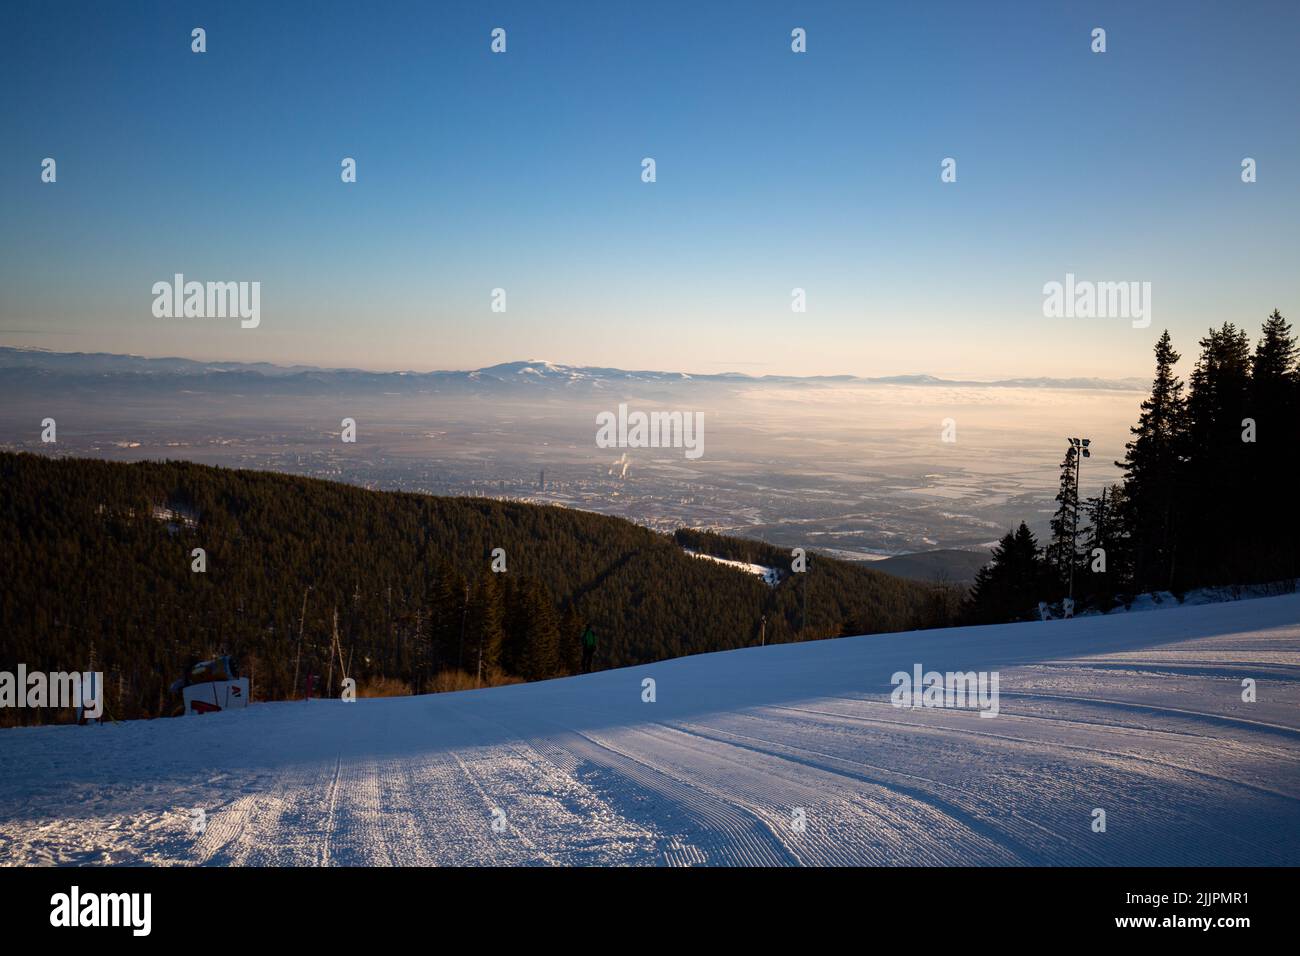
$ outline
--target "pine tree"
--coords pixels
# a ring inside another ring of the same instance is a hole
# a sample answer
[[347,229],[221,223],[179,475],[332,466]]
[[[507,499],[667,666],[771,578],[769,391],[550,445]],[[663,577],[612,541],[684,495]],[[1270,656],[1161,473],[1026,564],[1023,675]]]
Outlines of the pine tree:
[[1133,440],[1126,444],[1126,460],[1118,464],[1125,469],[1124,523],[1133,541],[1133,574],[1138,586],[1168,587],[1174,572],[1175,552],[1174,541],[1174,498],[1181,477],[1180,469],[1185,453],[1187,410],[1182,381],[1174,374],[1174,367],[1181,357],[1173,348],[1169,332],[1165,330],[1155,346],[1156,370],[1150,397],[1142,403],[1138,424],[1130,429]]
[[1251,362],[1252,382],[1256,396],[1290,392],[1297,384],[1297,356],[1300,352],[1290,325],[1276,309],[1265,321]]
[[1256,421],[1256,440],[1250,479],[1252,553],[1263,566],[1254,569],[1255,577],[1283,577],[1294,580],[1300,573],[1300,515],[1292,494],[1300,468],[1300,373],[1297,369],[1297,343],[1289,324],[1276,309],[1265,322],[1251,362],[1251,385],[1250,414]]
[[1079,501],[1076,477],[1076,457],[1078,453],[1074,446],[1069,446],[1060,467],[1059,491],[1056,500],[1059,506],[1050,523],[1051,540],[1046,549],[1045,558],[1050,571],[1054,593],[1047,595],[1047,599],[1054,599],[1065,593],[1073,570],[1077,568],[1078,562],[1076,532],[1079,516]]
[[1250,348],[1246,333],[1227,322],[1219,329],[1211,329],[1199,343],[1202,350],[1192,374],[1187,406],[1188,438],[1184,480],[1180,483],[1174,505],[1184,516],[1177,529],[1177,549],[1181,566],[1171,578],[1171,586],[1187,586],[1193,583],[1232,583],[1242,581],[1256,560],[1242,517],[1248,470],[1254,466],[1255,444],[1242,441],[1243,425],[1250,399]]
[[1236,450],[1242,444],[1240,440],[1241,422],[1248,405],[1251,388],[1251,360],[1248,336],[1231,323],[1226,323],[1219,329],[1211,329],[1199,343],[1202,351],[1190,378],[1190,391],[1187,405],[1191,428],[1192,443],[1189,449],[1193,456],[1207,459],[1226,450]]
[[1023,521],[1014,532],[1009,531],[993,550],[991,563],[978,572],[967,606],[967,616],[973,623],[993,623],[1029,619],[1041,596],[1044,574],[1044,564],[1036,539]]

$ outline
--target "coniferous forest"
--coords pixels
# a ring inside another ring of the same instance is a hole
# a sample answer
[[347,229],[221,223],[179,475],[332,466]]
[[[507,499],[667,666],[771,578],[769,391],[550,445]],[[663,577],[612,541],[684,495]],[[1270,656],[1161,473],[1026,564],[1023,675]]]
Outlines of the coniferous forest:
[[[230,654],[253,683],[254,700],[301,697],[309,674],[318,676],[318,694],[338,695],[345,670],[361,694],[427,692],[568,675],[581,670],[581,633],[588,624],[597,634],[596,670],[742,646],[947,625],[957,611],[954,593],[816,555],[805,574],[790,574],[790,554],[760,543],[681,531],[678,540],[619,519],[575,510],[490,500],[375,491],[319,480],[177,462],[123,463],[0,453],[0,546],[5,572],[0,582],[0,670],[103,671],[108,716],[120,719],[169,715],[180,707],[168,687],[194,661]],[[684,547],[782,568],[779,584],[686,554]],[[67,713],[8,708],[10,720],[67,719]],[[492,572],[493,549],[504,551],[505,572]],[[197,548],[203,549],[204,571],[193,570]]]
[[1271,584],[1292,591],[1300,571],[1300,510],[1296,498],[1300,451],[1300,374],[1296,336],[1276,309],[1265,322],[1253,350],[1247,333],[1230,322],[1210,331],[1198,342],[1199,354],[1184,381],[1180,355],[1167,331],[1156,341],[1154,383],[1124,452],[1122,481],[1082,499],[1076,483],[1076,450],[1069,446],[1061,466],[1061,486],[1047,540],[1040,543],[1025,523],[1007,533],[995,550],[993,562],[980,572],[966,607],[966,619],[979,624],[1036,617],[1037,602],[1058,603],[1073,589],[1076,609],[1110,610],[1147,591],[1168,591],[1178,596],[1196,587]]

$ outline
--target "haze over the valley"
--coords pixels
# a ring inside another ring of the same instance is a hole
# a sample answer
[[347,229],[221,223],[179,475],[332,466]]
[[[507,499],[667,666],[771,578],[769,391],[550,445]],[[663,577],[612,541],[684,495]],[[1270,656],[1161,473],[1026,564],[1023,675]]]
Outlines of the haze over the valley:
[[[513,362],[470,372],[384,373],[0,348],[0,385],[8,399],[0,413],[0,448],[123,460],[169,458],[314,476],[383,489],[520,498],[619,515],[658,529],[709,528],[861,559],[938,549],[983,550],[1025,515],[1043,526],[1054,507],[1057,471],[1069,435],[1088,436],[1096,452],[1083,469],[1083,489],[1090,494],[1112,481],[1146,384],[1140,381],[1023,379],[987,383],[940,380],[924,374],[886,378],[708,375],[581,368],[542,362]],[[624,404],[631,410],[703,413],[703,454],[691,460],[681,448],[605,449],[596,446],[596,416]],[[41,421],[57,421],[57,444],[41,443]],[[357,421],[357,442],[340,441],[342,419]]]

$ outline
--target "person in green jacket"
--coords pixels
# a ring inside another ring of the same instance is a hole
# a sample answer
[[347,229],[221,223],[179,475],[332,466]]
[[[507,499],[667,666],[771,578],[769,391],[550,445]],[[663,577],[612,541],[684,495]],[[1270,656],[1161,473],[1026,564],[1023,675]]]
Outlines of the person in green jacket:
[[592,669],[597,643],[597,639],[594,631],[589,624],[587,625],[581,637],[582,643],[582,671],[588,674]]

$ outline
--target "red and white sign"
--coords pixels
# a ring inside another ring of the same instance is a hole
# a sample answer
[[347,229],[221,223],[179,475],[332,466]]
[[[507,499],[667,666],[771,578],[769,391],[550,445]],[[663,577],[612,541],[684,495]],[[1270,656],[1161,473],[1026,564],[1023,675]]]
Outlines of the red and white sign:
[[233,709],[241,709],[247,706],[249,694],[248,677],[234,680],[205,682],[184,687],[182,692],[185,705],[185,715],[210,713]]

